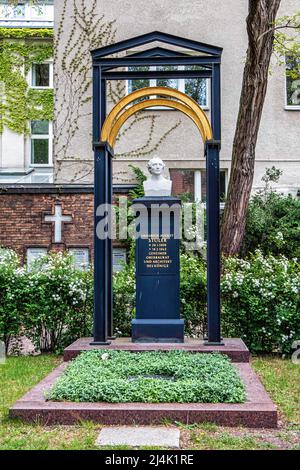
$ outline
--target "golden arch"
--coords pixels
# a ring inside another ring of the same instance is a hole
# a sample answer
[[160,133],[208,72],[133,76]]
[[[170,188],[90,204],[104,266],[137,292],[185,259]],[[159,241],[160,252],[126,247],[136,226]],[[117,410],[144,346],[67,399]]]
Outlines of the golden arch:
[[[115,144],[118,133],[120,129],[127,119],[138,111],[152,107],[164,107],[176,109],[182,112],[190,118],[195,124],[200,132],[204,143],[208,140],[213,139],[212,129],[209,121],[206,115],[197,102],[185,94],[177,90],[165,87],[147,87],[135,91],[121,99],[113,108],[108,115],[103,125],[101,133],[101,140],[107,142],[113,149]],[[128,108],[128,105],[141,98],[155,95],[169,97],[165,99],[160,98],[144,100]]]

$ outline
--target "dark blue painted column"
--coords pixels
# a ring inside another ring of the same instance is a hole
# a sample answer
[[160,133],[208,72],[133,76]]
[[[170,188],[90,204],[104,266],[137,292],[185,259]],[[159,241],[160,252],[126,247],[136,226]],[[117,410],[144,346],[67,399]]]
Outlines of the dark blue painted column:
[[103,95],[103,80],[101,80],[101,71],[99,66],[93,66],[93,137],[94,159],[94,310],[93,314],[94,318],[93,330],[94,340],[92,344],[107,344],[107,326],[108,304],[108,286],[109,282],[107,274],[108,259],[107,254],[107,240],[98,238],[96,231],[97,225],[101,219],[97,214],[97,208],[101,205],[107,202],[108,183],[107,170],[108,153],[106,145],[100,142],[100,138],[101,128],[105,118],[105,95]]
[[108,302],[108,276],[107,267],[108,263],[107,256],[107,240],[98,238],[96,231],[97,229],[97,224],[101,221],[102,217],[97,214],[97,208],[104,203],[106,196],[106,177],[107,155],[105,145],[95,144],[95,159],[94,176],[95,180],[94,195],[94,342],[91,344],[107,344],[107,324]]
[[206,145],[206,159],[207,163],[206,167],[207,177],[207,200],[206,204],[207,214],[207,275],[208,329],[208,340],[207,344],[211,345],[216,344],[221,344],[220,313],[220,237],[219,233],[220,217],[219,179],[219,158],[220,142],[216,141],[208,141]]
[[221,64],[213,64],[212,74],[211,95],[211,105],[212,113],[211,117],[214,140],[221,141]]
[[211,95],[211,120],[214,138],[216,140],[207,142],[206,147],[207,197],[207,298],[208,336],[206,344],[222,344],[221,339],[220,312],[221,307],[220,296],[220,220],[219,169],[219,156],[221,144],[221,64],[213,64],[212,72]]
[[[113,276],[112,267],[112,238],[108,237],[106,240],[106,260],[107,264],[106,269],[107,284],[106,282],[107,294],[107,336],[109,339],[113,339],[113,288],[112,274]],[[105,195],[105,203],[112,204],[113,191],[112,184],[112,149],[107,149],[105,168],[105,186],[106,190]],[[106,118],[107,110],[106,87],[106,80],[101,77],[100,80],[100,106],[99,127],[101,130]]]
[[[107,240],[107,260],[108,294],[107,326],[107,335],[109,339],[115,339],[115,336],[113,336],[113,254],[112,239],[110,236]],[[112,207],[113,197],[112,174],[113,163],[113,159],[110,152],[108,152],[107,165],[107,201]]]

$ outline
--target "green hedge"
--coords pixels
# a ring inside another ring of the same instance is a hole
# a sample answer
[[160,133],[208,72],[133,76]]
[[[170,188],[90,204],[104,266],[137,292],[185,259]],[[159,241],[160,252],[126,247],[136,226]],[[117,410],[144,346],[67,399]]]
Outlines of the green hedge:
[[[74,268],[70,255],[52,254],[42,259],[29,271],[20,265],[20,261],[14,252],[3,249],[0,253],[0,339],[4,340],[7,348],[12,338],[25,335],[32,339],[36,347],[44,351],[58,351],[79,337],[92,335],[93,278],[92,271],[79,271]],[[264,255],[258,250],[246,260],[234,258],[223,260],[222,289],[222,336],[241,337],[253,352],[290,352],[293,341],[300,338],[300,273],[299,264],[296,258],[289,260],[283,256]],[[197,337],[202,336],[206,331],[206,269],[204,261],[199,257],[181,254],[181,313],[185,321],[187,335]],[[135,315],[135,286],[133,265],[129,264],[123,271],[114,275],[114,326],[117,336],[130,336],[131,320]]]
[[278,183],[282,172],[274,167],[267,169],[265,175],[261,178],[264,184],[263,188],[255,193],[251,198],[247,213],[246,227],[241,254],[245,257],[248,253],[259,249],[265,254],[270,254],[277,255],[282,254],[290,258],[297,256],[300,257],[300,192],[296,198],[291,195],[285,195],[272,189],[272,183]]
[[269,192],[265,197],[260,194],[256,194],[252,199],[249,206],[247,217],[246,230],[242,250],[243,255],[258,247],[263,253],[276,255],[283,254],[288,257],[300,256],[300,198],[289,195],[286,196],[275,192]]

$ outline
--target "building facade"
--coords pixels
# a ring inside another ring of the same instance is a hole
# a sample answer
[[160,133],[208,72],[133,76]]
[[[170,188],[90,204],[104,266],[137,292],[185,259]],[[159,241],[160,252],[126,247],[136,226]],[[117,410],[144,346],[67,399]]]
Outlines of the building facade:
[[[56,182],[92,182],[91,111],[91,72],[89,51],[107,44],[156,30],[223,47],[222,80],[222,119],[221,192],[225,195],[230,170],[232,146],[237,117],[247,42],[246,25],[247,3],[236,0],[217,1],[193,0],[184,5],[180,0],[162,2],[155,0],[150,3],[144,0],[133,2],[116,1],[112,2],[86,0],[82,1],[55,1],[55,26],[57,33],[57,59],[55,63],[56,91],[55,125],[57,130],[54,140],[55,178]],[[119,185],[130,183],[134,181],[130,165],[136,165],[146,171],[146,162],[154,155],[159,155],[165,160],[175,184],[196,199],[205,199],[205,164],[202,145],[192,123],[175,110],[151,110],[142,112],[121,130],[116,148],[116,157],[114,163],[114,182]],[[300,78],[292,80],[286,77],[285,66],[280,66],[274,56],[272,63],[268,89],[257,146],[254,190],[262,185],[261,179],[266,169],[274,166],[283,171],[278,187],[282,192],[296,194],[300,187],[300,131]],[[140,87],[158,85],[174,87],[191,95],[196,99],[210,118],[210,86],[206,79],[198,80],[145,80],[111,83],[108,88],[108,96],[111,106],[127,93]],[[299,8],[299,0],[284,0],[279,16],[294,14]],[[73,118],[72,124],[66,119],[69,113]],[[80,21],[75,19],[80,14]]]
[[[232,146],[237,117],[247,43],[246,24],[247,2],[238,0],[191,0],[187,4],[178,0],[148,1],[61,0],[36,2],[22,1],[12,7],[8,1],[0,1],[0,246],[16,249],[24,261],[29,262],[48,251],[65,250],[73,252],[78,265],[85,265],[93,257],[93,182],[91,50],[121,40],[156,30],[222,47],[222,144],[220,168],[221,200],[225,200],[230,170]],[[206,201],[206,182],[205,163],[202,140],[192,122],[176,110],[154,108],[137,113],[121,130],[115,150],[113,177],[115,194],[126,193],[136,182],[133,165],[145,171],[148,160],[155,155],[161,156],[166,163],[173,186],[173,195],[184,195],[186,199]],[[296,195],[300,188],[300,76],[290,80],[274,56],[272,63],[266,100],[257,144],[254,191],[262,185],[261,179],[267,168],[274,166],[283,172],[277,187],[280,191]],[[127,93],[145,86],[165,86],[174,87],[192,96],[202,107],[210,118],[210,84],[206,79],[180,80],[142,80],[109,82],[107,90],[109,109]],[[290,15],[299,10],[299,0],[283,0],[279,16]],[[114,262],[117,271],[126,258],[126,249],[115,245]],[[53,6],[54,10],[54,51],[53,46]],[[286,67],[292,66],[287,59]]]
[[53,181],[53,37],[53,1],[40,2],[32,3],[28,1],[22,1],[12,4],[6,1],[0,1],[0,84],[1,88],[0,107],[0,183],[48,183]]

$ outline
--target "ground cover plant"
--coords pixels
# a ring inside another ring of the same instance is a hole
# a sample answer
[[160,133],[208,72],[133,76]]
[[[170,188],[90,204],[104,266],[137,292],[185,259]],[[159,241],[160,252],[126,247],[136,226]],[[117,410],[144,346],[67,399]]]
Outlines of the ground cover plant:
[[239,403],[245,401],[245,393],[244,386],[236,370],[228,358],[220,354],[192,354],[182,351],[133,353],[126,351],[89,351],[83,353],[70,363],[65,372],[58,380],[46,397],[52,400],[66,400],[78,402],[146,402],[150,403],[169,402]]
[[[180,423],[176,425],[181,430],[181,449],[296,449],[300,450],[300,416],[299,399],[300,395],[299,366],[286,359],[265,356],[253,359],[252,364],[272,398],[278,406],[280,415],[280,429],[261,430],[257,429],[219,427],[211,423],[184,425]],[[5,363],[0,366],[0,450],[79,450],[96,450],[95,441],[100,431],[102,425],[98,423],[84,422],[68,426],[64,425],[42,426],[39,422],[28,424],[16,419],[9,419],[8,410],[12,404],[55,367],[60,362],[60,358],[50,355],[30,356],[8,357]],[[160,423],[169,427],[170,423]]]

